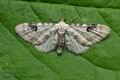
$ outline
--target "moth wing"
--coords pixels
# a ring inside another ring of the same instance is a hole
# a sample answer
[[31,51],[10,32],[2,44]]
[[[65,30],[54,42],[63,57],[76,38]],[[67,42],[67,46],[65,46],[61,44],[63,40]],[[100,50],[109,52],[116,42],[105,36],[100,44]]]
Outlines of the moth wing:
[[36,48],[41,51],[46,53],[50,51],[55,49],[58,41],[58,34],[57,33],[52,35],[50,35],[52,36],[43,43],[44,44],[39,45],[35,45]]
[[44,24],[40,23],[34,24],[32,25],[36,26],[37,30],[35,31],[31,29],[30,28],[30,23],[22,23],[24,24],[17,25],[15,29],[18,35],[28,42],[32,43],[33,44],[39,44],[39,42],[37,42],[37,39],[45,32],[54,26],[52,23],[47,23],[49,24],[45,23]]
[[66,43],[65,41],[66,46],[68,49],[76,54],[79,54],[85,52],[88,48],[89,50],[89,47],[81,45],[81,44],[77,42],[75,38],[69,33],[65,34],[65,39]]
[[[78,25],[73,24],[69,26],[71,26],[71,28],[72,28],[78,32],[84,37],[86,38],[84,39],[86,39],[90,42],[91,42],[90,46],[92,44],[100,41],[106,37],[107,37],[110,32],[110,28],[108,26],[99,24],[94,25],[90,25],[82,24],[83,25],[77,24]],[[87,31],[88,27],[95,27],[95,28],[89,31]]]

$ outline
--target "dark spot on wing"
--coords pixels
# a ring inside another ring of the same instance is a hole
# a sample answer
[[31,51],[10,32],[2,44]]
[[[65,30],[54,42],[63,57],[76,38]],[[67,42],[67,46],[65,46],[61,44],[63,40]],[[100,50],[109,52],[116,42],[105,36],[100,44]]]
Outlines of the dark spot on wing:
[[97,26],[97,24],[88,24],[88,26],[86,30],[88,31],[86,32],[90,32],[91,30],[95,30]]
[[32,23],[29,23],[29,29],[34,30],[32,31],[37,31],[37,27],[36,24]]

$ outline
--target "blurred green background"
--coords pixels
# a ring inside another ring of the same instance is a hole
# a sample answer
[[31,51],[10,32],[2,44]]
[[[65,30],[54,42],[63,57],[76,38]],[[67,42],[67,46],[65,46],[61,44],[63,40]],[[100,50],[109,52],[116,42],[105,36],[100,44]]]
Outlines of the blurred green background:
[[[0,80],[120,80],[120,0],[0,0]],[[111,28],[111,32],[109,37],[105,40],[101,42],[98,44],[93,45],[88,51],[81,55],[77,56],[76,56],[69,51],[65,49],[62,56],[57,56],[56,51],[47,54],[43,54],[37,50],[34,46],[26,42],[15,34],[15,26],[21,23],[28,22],[59,22],[59,21],[63,16],[65,18],[66,23],[98,23],[107,25]]]

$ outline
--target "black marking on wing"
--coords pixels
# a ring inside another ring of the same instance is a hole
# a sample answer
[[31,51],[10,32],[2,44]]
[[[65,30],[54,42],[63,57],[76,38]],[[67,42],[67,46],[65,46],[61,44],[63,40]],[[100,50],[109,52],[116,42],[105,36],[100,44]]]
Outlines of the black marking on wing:
[[34,30],[32,31],[37,31],[38,30],[36,24],[32,23],[27,24],[29,25],[29,29]]
[[97,24],[89,24],[87,28],[86,27],[87,32],[90,32],[91,30],[95,30],[97,26]]

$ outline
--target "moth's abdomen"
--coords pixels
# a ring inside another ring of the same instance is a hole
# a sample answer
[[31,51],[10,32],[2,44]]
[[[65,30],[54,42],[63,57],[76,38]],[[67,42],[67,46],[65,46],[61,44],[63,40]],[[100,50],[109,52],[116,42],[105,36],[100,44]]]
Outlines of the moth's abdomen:
[[65,41],[63,40],[65,39],[64,36],[65,38],[64,34],[59,34],[58,42],[57,47],[57,51],[58,55],[61,55],[62,51],[63,53],[64,45]]

